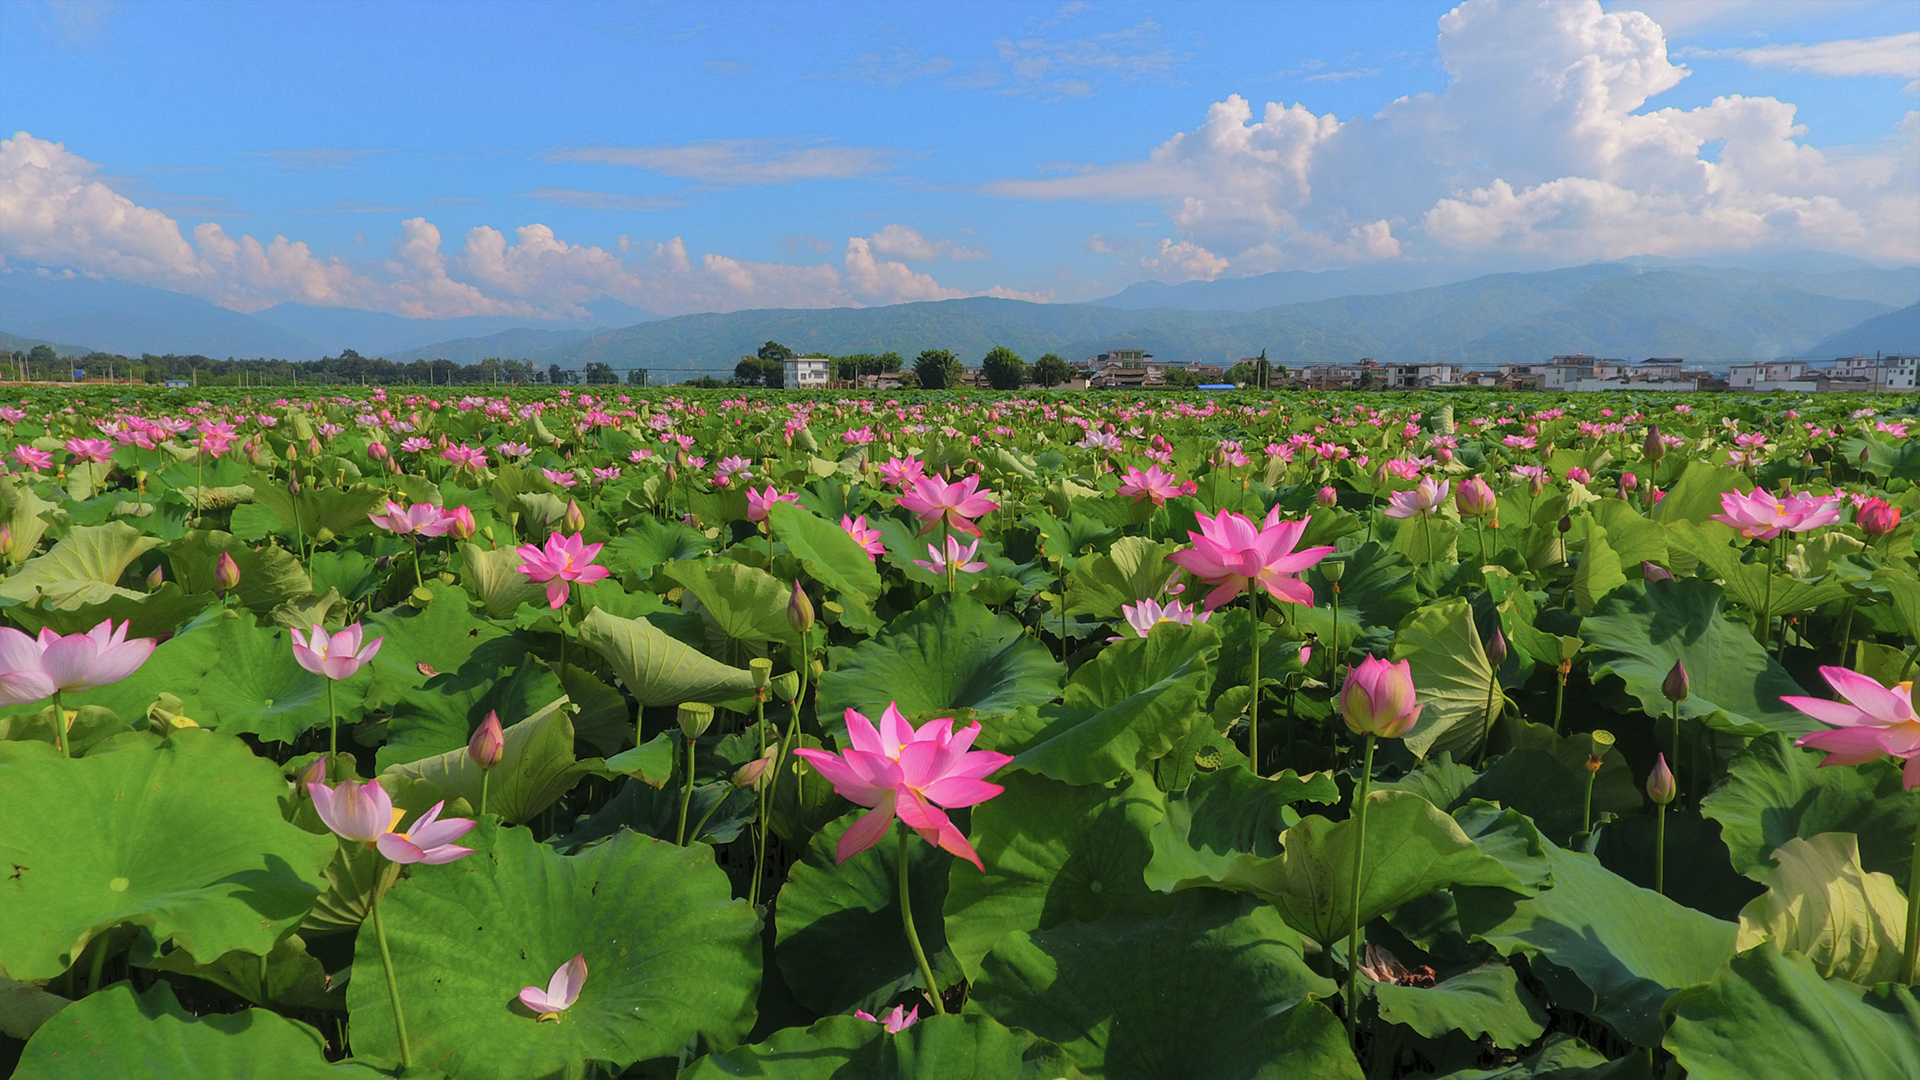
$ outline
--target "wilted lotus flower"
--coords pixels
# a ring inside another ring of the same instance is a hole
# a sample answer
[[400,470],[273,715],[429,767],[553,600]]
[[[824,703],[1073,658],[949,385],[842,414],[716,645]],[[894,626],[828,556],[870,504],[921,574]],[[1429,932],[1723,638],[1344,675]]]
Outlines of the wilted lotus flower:
[[1409,661],[1395,663],[1370,656],[1351,669],[1338,699],[1346,725],[1356,734],[1370,734],[1388,738],[1404,737],[1416,724],[1423,706],[1417,702]]
[[536,1013],[538,1022],[551,1020],[558,1021],[561,1013],[576,1003],[589,971],[582,953],[577,955],[559,967],[552,976],[545,990],[533,986],[523,987],[518,996],[521,1003]]
[[883,1024],[888,1034],[896,1034],[915,1024],[918,1020],[918,1005],[910,1012],[906,1011],[904,1006],[898,1005],[882,1016],[878,1017],[858,1009],[854,1014],[855,1018],[871,1022]]
[[321,625],[312,626],[310,636],[297,628],[290,630],[296,661],[306,670],[336,680],[351,678],[363,666],[376,656],[385,638],[377,638],[362,646],[363,629],[359,623],[354,623],[330,635]]

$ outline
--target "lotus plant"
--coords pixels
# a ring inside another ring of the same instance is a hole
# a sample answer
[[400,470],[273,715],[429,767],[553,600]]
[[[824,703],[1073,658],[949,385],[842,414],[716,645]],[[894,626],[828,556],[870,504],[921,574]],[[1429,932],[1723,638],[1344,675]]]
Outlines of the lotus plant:
[[589,585],[608,577],[611,572],[607,567],[593,564],[603,545],[599,543],[585,544],[578,533],[570,537],[555,532],[547,538],[544,547],[522,544],[515,552],[525,561],[516,569],[533,583],[545,583],[550,609],[558,609],[568,601],[571,583]]
[[845,714],[848,748],[837,754],[808,747],[792,751],[813,766],[845,799],[870,809],[837,841],[835,861],[841,863],[876,844],[897,818],[902,824],[897,861],[901,910],[904,928],[936,1014],[944,1012],[940,992],[914,927],[908,891],[909,842],[915,832],[928,842],[985,870],[979,857],[966,838],[941,809],[974,806],[1000,794],[1005,789],[984,779],[1013,760],[1008,754],[970,749],[983,728],[976,722],[955,733],[952,718],[933,719],[916,730],[891,702],[883,713],[878,730],[868,718],[850,707]]
[[337,756],[338,717],[334,699],[334,683],[352,677],[378,654],[385,638],[377,638],[363,644],[363,629],[358,622],[330,634],[323,626],[313,625],[309,634],[296,628],[289,630],[295,661],[307,671],[324,676],[327,680],[330,725],[329,748],[329,768]]
[[909,1012],[903,1005],[895,1005],[893,1009],[880,1016],[876,1016],[863,1010],[856,1010],[854,1014],[855,1018],[882,1025],[888,1034],[897,1034],[914,1025],[919,1019],[919,1010],[917,1006]]
[[138,671],[159,644],[155,638],[127,638],[132,620],[117,625],[109,618],[85,633],[62,635],[44,627],[36,638],[10,627],[0,627],[0,705],[28,704],[52,697],[54,741],[64,757],[70,756],[67,735],[68,724],[62,701],[65,692],[88,690],[118,682]]
[[1337,701],[1348,730],[1365,737],[1364,758],[1354,803],[1355,848],[1350,893],[1351,910],[1348,940],[1348,985],[1347,1020],[1351,1034],[1358,1007],[1358,975],[1359,907],[1364,862],[1368,797],[1375,746],[1377,738],[1404,738],[1416,725],[1423,706],[1418,703],[1409,661],[1390,662],[1370,656],[1351,669]]

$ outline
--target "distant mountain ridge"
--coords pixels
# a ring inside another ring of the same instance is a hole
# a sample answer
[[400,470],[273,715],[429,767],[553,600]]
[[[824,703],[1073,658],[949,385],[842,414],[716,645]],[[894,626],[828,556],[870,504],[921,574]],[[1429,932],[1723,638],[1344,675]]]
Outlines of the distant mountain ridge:
[[1809,354],[1815,358],[1881,354],[1920,355],[1920,302],[1897,310],[1876,316],[1822,340]]

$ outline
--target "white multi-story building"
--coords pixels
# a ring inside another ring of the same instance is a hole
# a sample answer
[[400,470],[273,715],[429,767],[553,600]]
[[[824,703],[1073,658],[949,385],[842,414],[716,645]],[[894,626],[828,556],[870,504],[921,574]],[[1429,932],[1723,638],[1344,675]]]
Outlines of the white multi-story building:
[[1789,360],[1775,360],[1731,366],[1729,370],[1728,389],[1735,392],[1768,392],[1779,390],[1798,392],[1816,392],[1819,388],[1819,381],[1813,374],[1805,361]]
[[824,388],[830,383],[832,362],[829,357],[792,357],[784,361],[783,386],[788,389],[805,389]]
[[1892,391],[1912,391],[1920,388],[1920,357],[1899,355],[1870,357],[1856,356],[1835,358],[1824,372],[1833,383],[1832,390]]
[[1389,389],[1417,389],[1431,387],[1457,385],[1460,380],[1460,368],[1456,365],[1441,363],[1384,364],[1381,369],[1387,380],[1386,384]]

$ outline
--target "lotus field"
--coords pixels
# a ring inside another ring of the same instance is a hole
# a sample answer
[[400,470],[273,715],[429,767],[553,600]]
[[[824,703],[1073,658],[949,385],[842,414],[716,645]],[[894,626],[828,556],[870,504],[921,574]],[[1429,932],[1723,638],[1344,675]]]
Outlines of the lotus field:
[[14,1077],[1533,1077],[1919,1077],[1920,723],[1909,695],[1920,649],[1920,419],[1903,399],[1436,395],[726,396],[726,392],[417,394],[359,391],[345,397],[37,396],[0,410],[0,610],[0,1031]]

